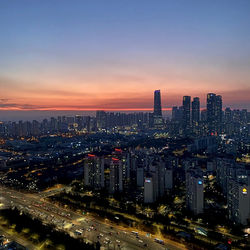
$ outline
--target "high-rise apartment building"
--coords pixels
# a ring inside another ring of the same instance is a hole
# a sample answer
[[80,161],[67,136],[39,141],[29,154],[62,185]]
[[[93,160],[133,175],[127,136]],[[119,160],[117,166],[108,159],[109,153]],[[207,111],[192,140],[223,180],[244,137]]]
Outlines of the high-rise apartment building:
[[89,186],[95,189],[100,189],[104,187],[104,160],[103,158],[99,158],[94,155],[89,154],[87,159],[84,164],[84,184],[87,186]]
[[201,171],[198,169],[189,169],[186,173],[186,204],[187,208],[195,214],[199,214],[203,212],[204,204],[203,184],[203,177]]
[[232,122],[232,109],[231,111],[230,107],[227,107],[225,110],[224,117],[224,121],[225,123],[229,123]]
[[246,225],[250,219],[250,186],[242,183],[236,180],[231,179],[229,182],[228,198],[228,202],[229,218],[240,224]]
[[98,110],[100,111],[96,111],[96,117],[97,127],[98,129],[102,129],[107,128],[107,113],[104,111]]
[[153,203],[156,199],[154,184],[154,181],[152,177],[147,177],[146,179],[145,177],[144,184],[144,203]]
[[174,106],[173,108],[172,106],[172,121],[182,123],[183,113],[183,109],[182,105],[181,107]]
[[110,166],[110,193],[121,192],[123,191],[123,170],[122,163],[119,159],[115,158],[112,158]]
[[192,118],[191,116],[192,124],[192,130],[195,135],[199,135],[200,133],[200,126],[199,128],[200,122],[200,101],[199,97],[194,97],[192,103]]
[[196,125],[200,120],[200,101],[199,97],[195,97],[194,99],[193,97],[192,106],[192,125]]
[[189,134],[190,132],[191,115],[191,97],[189,96],[184,96],[183,99],[183,120],[182,122],[184,134]]
[[222,121],[222,97],[213,93],[209,93],[208,95],[207,93],[207,119],[208,129],[209,133],[211,133],[215,134],[220,133],[221,129]]
[[142,187],[144,184],[144,168],[142,167],[137,167],[136,174],[136,179],[137,185],[138,187]]

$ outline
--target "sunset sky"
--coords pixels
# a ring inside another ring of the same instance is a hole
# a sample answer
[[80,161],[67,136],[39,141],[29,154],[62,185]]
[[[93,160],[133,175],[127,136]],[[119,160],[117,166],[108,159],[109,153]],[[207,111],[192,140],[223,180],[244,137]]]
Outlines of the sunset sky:
[[150,109],[153,105],[153,91],[161,88],[163,108],[168,108],[174,105],[180,105],[183,95],[199,96],[204,107],[206,93],[211,92],[223,95],[224,107],[229,106],[233,108],[250,108],[250,0],[213,0],[204,1],[196,0],[115,0],[111,1],[107,0],[1,0],[0,5],[0,109],[84,110],[99,109]]

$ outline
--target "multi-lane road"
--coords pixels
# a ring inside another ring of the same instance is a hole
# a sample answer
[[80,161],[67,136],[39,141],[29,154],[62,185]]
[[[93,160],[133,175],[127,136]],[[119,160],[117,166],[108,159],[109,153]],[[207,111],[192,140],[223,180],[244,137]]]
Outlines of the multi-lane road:
[[174,250],[185,249],[185,246],[179,243],[163,238],[164,244],[157,243],[154,236],[147,237],[146,232],[131,232],[136,229],[129,230],[107,221],[100,221],[90,215],[82,215],[61,207],[59,207],[52,203],[44,200],[45,195],[44,193],[38,194],[34,194],[24,193],[1,186],[0,187],[0,197],[3,197],[3,201],[6,206],[14,206],[23,211],[27,212],[33,216],[38,218],[44,223],[52,223],[59,229],[67,232],[73,237],[80,237],[92,243],[99,241],[105,249],[143,249],[141,248],[150,249],[169,249]]

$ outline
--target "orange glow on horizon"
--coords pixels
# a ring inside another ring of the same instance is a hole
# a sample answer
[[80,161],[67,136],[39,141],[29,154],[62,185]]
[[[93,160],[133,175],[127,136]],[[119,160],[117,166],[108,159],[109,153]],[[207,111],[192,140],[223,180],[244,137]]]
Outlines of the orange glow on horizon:
[[[66,108],[36,108],[32,109],[14,108],[0,108],[0,110],[12,111],[30,111],[34,110],[41,111],[95,111],[99,110],[108,111],[151,111],[154,109],[152,108],[116,108],[118,109],[110,108],[111,109],[107,108],[70,108],[64,107]],[[173,109],[171,108],[162,108],[163,111],[170,111]]]

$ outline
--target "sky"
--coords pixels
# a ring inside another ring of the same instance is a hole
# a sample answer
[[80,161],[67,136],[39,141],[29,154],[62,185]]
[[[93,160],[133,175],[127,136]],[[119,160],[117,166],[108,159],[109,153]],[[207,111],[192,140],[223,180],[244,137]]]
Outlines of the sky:
[[204,108],[206,95],[209,91],[223,96],[223,107],[242,108],[250,108],[250,0],[188,0],[118,0],[78,0],[0,0],[0,110],[94,110],[98,109],[111,110],[147,110],[153,108],[153,91],[160,88],[162,95],[162,105],[165,110],[181,104],[183,95],[200,96]]

